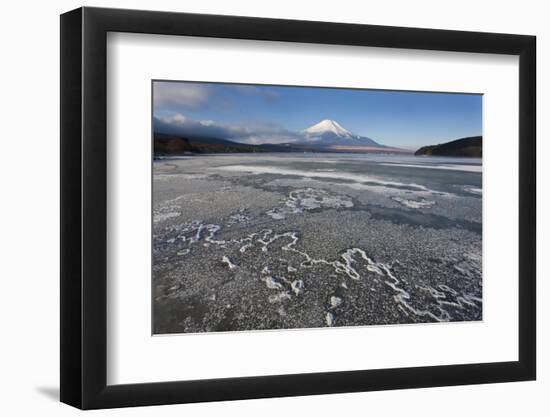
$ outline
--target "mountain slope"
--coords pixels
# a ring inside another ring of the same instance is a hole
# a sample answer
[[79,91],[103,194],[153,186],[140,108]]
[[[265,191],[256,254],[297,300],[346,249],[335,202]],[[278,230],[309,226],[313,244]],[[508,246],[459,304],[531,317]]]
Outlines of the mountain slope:
[[182,155],[190,153],[198,151],[192,146],[187,138],[175,137],[167,135],[154,134],[154,156],[175,155]]
[[475,136],[473,137],[467,137],[436,145],[425,146],[418,149],[414,154],[418,156],[424,155],[435,156],[445,156],[468,157],[482,157],[482,136]]
[[[241,138],[229,135],[221,129],[205,129],[196,123],[182,123],[172,124],[155,117],[152,122],[155,135],[155,155],[180,155],[184,153],[217,153],[240,152],[313,152],[392,153],[410,153],[405,150],[382,145],[368,137],[357,135],[346,129],[334,120],[324,120],[300,132],[296,132],[291,135],[294,140],[282,143],[274,132],[274,139],[278,139],[277,143],[266,142],[258,144],[249,144],[239,140]],[[182,143],[182,138],[187,143]]]
[[167,156],[178,156],[188,154],[230,153],[270,152],[291,152],[300,150],[293,149],[285,145],[274,145],[270,144],[256,145],[245,144],[217,138],[191,137],[186,137],[175,135],[165,134],[156,132],[154,135],[154,157]]

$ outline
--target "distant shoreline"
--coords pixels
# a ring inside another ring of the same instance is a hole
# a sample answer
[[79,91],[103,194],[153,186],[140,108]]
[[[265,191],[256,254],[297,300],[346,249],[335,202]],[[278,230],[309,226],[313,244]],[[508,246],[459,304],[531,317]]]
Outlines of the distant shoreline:
[[412,154],[413,150],[400,149],[395,147],[362,145],[335,144],[320,145],[300,143],[268,144],[248,144],[217,138],[195,137],[187,137],[156,132],[155,131],[153,141],[154,154],[157,156],[205,154],[236,153],[240,154],[247,153],[325,153],[344,153],[367,154],[371,153],[392,154]]
[[420,161],[424,159],[451,159],[459,161],[471,160],[476,161],[482,161],[482,157],[443,156],[441,155],[421,155],[415,156],[413,152],[397,154],[393,153],[373,152],[368,153],[348,152],[315,152],[310,152],[229,152],[225,153],[221,152],[174,155],[153,155],[153,161],[159,161],[192,159],[205,157],[220,156],[243,156],[247,155],[260,157],[265,156],[281,156],[286,155],[299,157],[305,155],[318,155],[319,157],[328,156],[362,156],[396,156],[411,157],[411,160],[415,160]]

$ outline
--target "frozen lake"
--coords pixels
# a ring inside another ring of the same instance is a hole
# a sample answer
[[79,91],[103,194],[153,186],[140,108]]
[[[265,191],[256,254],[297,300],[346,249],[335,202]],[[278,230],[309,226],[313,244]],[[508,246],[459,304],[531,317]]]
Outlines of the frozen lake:
[[388,155],[264,153],[193,156],[155,161],[153,167],[153,308],[155,333],[183,333],[440,322],[481,320],[482,316],[482,167],[480,159],[423,157]]

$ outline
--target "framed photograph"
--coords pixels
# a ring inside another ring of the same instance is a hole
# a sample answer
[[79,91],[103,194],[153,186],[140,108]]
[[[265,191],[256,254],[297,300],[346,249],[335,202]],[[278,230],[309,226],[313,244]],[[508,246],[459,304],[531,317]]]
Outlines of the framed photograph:
[[94,8],[83,8],[61,15],[61,401],[85,409],[534,380],[536,375],[535,258],[535,37],[529,36],[303,21]]

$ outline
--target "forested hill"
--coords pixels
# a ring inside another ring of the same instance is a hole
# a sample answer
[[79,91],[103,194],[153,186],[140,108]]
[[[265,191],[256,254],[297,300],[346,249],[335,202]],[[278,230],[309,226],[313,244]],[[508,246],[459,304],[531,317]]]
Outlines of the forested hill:
[[450,142],[422,147],[415,152],[415,155],[420,156],[424,155],[433,156],[444,156],[467,157],[482,157],[482,136],[476,136],[472,137],[468,137],[455,140]]

